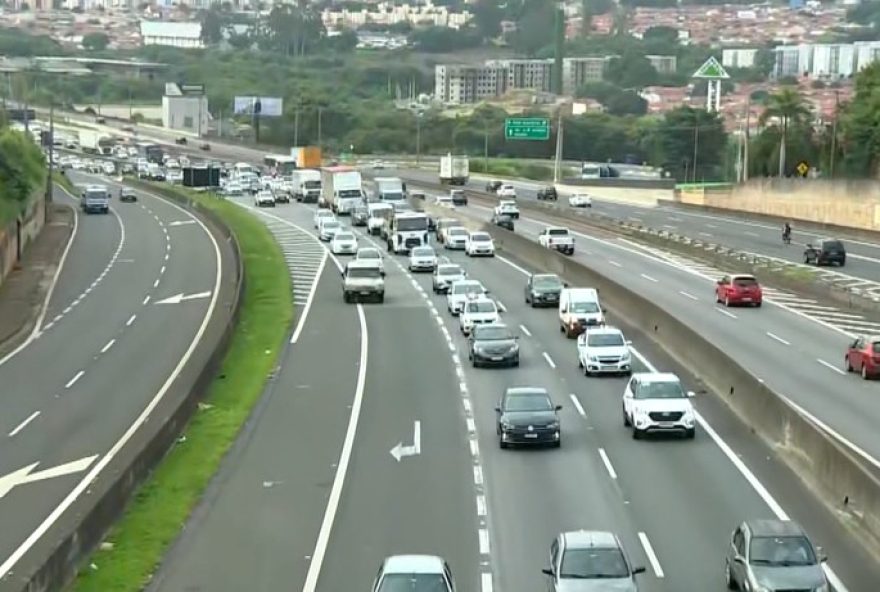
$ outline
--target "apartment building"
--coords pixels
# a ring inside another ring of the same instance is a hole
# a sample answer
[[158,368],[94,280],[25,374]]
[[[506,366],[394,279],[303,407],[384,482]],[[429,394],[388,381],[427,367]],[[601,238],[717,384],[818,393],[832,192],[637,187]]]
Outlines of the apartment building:
[[381,2],[356,10],[350,10],[344,7],[337,9],[326,9],[322,11],[321,17],[325,27],[336,28],[356,29],[366,24],[374,24],[391,25],[405,22],[414,25],[425,25],[454,28],[459,28],[468,22],[472,17],[471,13],[467,11],[455,12],[448,10],[446,6],[435,6],[429,0],[424,4],[415,5]]
[[189,22],[155,21],[144,20],[140,21],[140,32],[143,45],[159,45],[183,48],[199,48],[204,46],[201,36],[201,23],[197,21]]
[[492,98],[503,95],[507,90],[508,73],[505,68],[493,66],[445,65],[435,65],[435,96],[437,100],[449,104],[462,104],[475,103],[485,99]]
[[606,65],[611,58],[610,56],[600,57],[571,57],[563,59],[563,90],[564,94],[573,95],[577,89],[587,83],[603,81]]
[[552,92],[554,59],[504,59],[502,60],[490,60],[485,63],[486,67],[506,69],[507,75],[506,88],[510,90],[517,89],[528,89],[546,92]]
[[850,77],[870,64],[880,59],[880,41],[867,41],[848,44],[805,44],[775,47],[776,58],[774,72],[775,77],[796,76],[808,76],[819,79],[837,79]]
[[729,68],[750,68],[754,66],[757,54],[759,50],[755,48],[739,48],[735,49],[722,49],[722,66]]
[[677,68],[677,56],[661,55],[645,55],[646,58],[658,73],[665,74],[671,74],[676,72]]

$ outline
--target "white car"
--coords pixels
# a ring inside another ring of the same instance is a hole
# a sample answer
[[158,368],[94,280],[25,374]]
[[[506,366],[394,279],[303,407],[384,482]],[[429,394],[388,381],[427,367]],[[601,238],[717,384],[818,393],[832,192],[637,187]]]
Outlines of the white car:
[[455,209],[455,205],[452,199],[449,195],[438,195],[435,199],[434,205],[440,207],[451,209]]
[[315,212],[313,219],[314,228],[319,229],[321,224],[322,219],[331,219],[335,217],[331,210],[319,208]]
[[239,183],[235,181],[231,181],[226,184],[223,190],[224,193],[229,196],[241,196],[243,193],[243,189]]
[[357,239],[353,233],[348,231],[337,231],[333,236],[331,243],[331,252],[336,255],[346,254],[355,255],[358,249],[358,244]]
[[494,257],[495,253],[495,248],[493,240],[490,234],[482,231],[472,232],[468,236],[465,248],[466,255],[471,257],[476,256],[485,256]]
[[438,265],[434,271],[432,278],[432,287],[435,294],[446,293],[451,285],[456,282],[467,278],[467,275],[460,265],[444,262]]
[[114,163],[106,161],[102,164],[103,172],[104,174],[109,176],[115,174],[116,170]]
[[355,261],[369,261],[376,262],[384,276],[384,265],[382,253],[379,249],[372,247],[359,247],[355,255]]
[[502,200],[495,208],[494,213],[497,215],[506,215],[510,216],[515,219],[519,218],[520,214],[519,210],[515,202],[510,200]]
[[695,438],[696,420],[693,407],[677,376],[671,373],[634,373],[628,382],[623,395],[623,423],[625,427],[631,427],[633,439],[638,439],[648,433],[680,433],[689,438]]
[[571,207],[586,208],[592,208],[592,200],[591,196],[584,194],[577,194],[569,197],[568,201]]
[[256,193],[254,198],[255,200],[255,205],[258,207],[266,206],[273,207],[275,206],[275,200],[274,196],[271,191],[264,190]]
[[411,249],[409,257],[408,269],[412,272],[417,271],[433,271],[437,265],[437,257],[433,248],[429,246],[422,246]]
[[497,195],[501,198],[505,198],[516,199],[516,192],[515,187],[511,184],[504,184],[496,191]]
[[465,279],[453,282],[449,287],[447,291],[447,309],[453,316],[457,316],[463,308],[465,303],[471,295],[486,295],[489,293],[480,282],[476,280]]
[[329,218],[321,221],[319,228],[319,239],[325,242],[329,242],[333,239],[336,233],[344,230],[342,225],[338,220]]
[[421,590],[429,590],[433,592],[454,592],[456,588],[452,576],[450,568],[446,561],[439,556],[417,555],[396,555],[385,559],[374,582],[370,592],[389,592],[401,590],[410,590],[415,592]]
[[578,337],[577,347],[578,365],[583,369],[585,376],[603,373],[632,374],[632,364],[629,343],[619,329],[612,327],[605,326],[603,327],[590,327]]
[[500,322],[499,312],[496,303],[492,300],[483,295],[475,294],[467,299],[459,316],[461,333],[465,335],[469,335],[475,324],[487,324]]
[[176,184],[181,184],[183,181],[183,171],[180,169],[167,170],[166,179],[169,183]]
[[462,227],[450,227],[444,231],[444,248],[462,250],[466,248],[469,235],[470,234],[466,228]]

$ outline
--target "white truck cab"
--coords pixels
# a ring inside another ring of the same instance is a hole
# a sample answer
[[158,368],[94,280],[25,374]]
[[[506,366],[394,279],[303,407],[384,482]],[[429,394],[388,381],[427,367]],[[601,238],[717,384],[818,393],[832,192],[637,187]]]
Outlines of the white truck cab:
[[595,288],[564,288],[560,294],[559,307],[559,320],[560,332],[565,333],[567,337],[573,338],[592,326],[605,325],[604,310],[600,304],[598,292]]
[[688,438],[694,438],[696,421],[694,410],[688,395],[683,389],[680,380],[674,373],[647,373],[634,373],[628,382],[623,395],[623,422],[625,427],[631,427],[633,439],[640,439],[644,434],[661,432],[682,434]]
[[369,234],[374,235],[380,235],[383,227],[389,224],[394,212],[393,205],[389,203],[375,202],[369,202],[367,206],[368,213],[367,226]]
[[394,253],[408,253],[413,247],[428,245],[428,218],[426,214],[419,212],[400,212],[394,214],[391,220],[391,224],[387,234],[387,250]]
[[577,348],[578,362],[579,367],[583,369],[585,376],[590,376],[594,374],[611,373],[629,375],[632,371],[631,354],[628,342],[621,331],[617,328],[605,326],[588,328],[585,332],[578,336]]

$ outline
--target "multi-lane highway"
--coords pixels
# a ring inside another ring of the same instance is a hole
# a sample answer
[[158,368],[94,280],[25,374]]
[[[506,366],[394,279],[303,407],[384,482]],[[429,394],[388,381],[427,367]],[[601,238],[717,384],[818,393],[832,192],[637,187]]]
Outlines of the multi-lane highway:
[[[231,258],[228,246],[217,239],[198,218],[163,200],[143,194],[134,204],[114,202],[109,215],[82,215],[36,339],[0,361],[0,513],[4,527],[0,531],[0,582],[15,582],[17,564],[85,490],[135,433],[129,430],[147,420],[147,409],[159,401],[191,358],[216,311],[219,290],[226,288]],[[175,304],[173,297],[180,293],[191,298]],[[56,198],[74,204],[73,199],[58,193]],[[74,182],[85,182],[89,178],[73,175]]]
[[[255,417],[155,578],[151,590],[255,590],[294,589],[332,591],[368,586],[385,555],[410,552],[437,553],[449,559],[461,590],[532,592],[547,586],[540,570],[546,566],[550,541],[561,530],[581,528],[609,529],[618,533],[637,563],[648,567],[640,588],[647,591],[722,590],[723,553],[734,525],[748,517],[793,517],[830,553],[833,572],[850,591],[870,590],[880,578],[880,569],[786,468],[710,395],[694,399],[702,417],[697,440],[634,440],[621,424],[620,403],[624,378],[585,378],[576,365],[574,342],[559,335],[554,309],[532,309],[521,301],[527,270],[503,258],[474,260],[449,252],[502,303],[502,319],[519,333],[523,362],[518,369],[474,369],[468,364],[465,343],[441,296],[433,296],[429,274],[408,274],[403,257],[386,256],[386,299],[384,305],[344,305],[336,260],[310,261],[305,267],[318,270],[289,349]],[[544,386],[562,406],[563,446],[555,450],[499,450],[493,409],[504,388],[516,385]],[[293,203],[258,213],[279,237],[300,242],[312,230],[312,209]],[[695,380],[621,319],[612,318],[634,341],[638,370],[674,370],[691,386]],[[412,455],[396,460],[390,452],[400,442]],[[235,565],[235,570],[217,570],[217,564]],[[360,234],[360,245],[370,245],[370,239]]]

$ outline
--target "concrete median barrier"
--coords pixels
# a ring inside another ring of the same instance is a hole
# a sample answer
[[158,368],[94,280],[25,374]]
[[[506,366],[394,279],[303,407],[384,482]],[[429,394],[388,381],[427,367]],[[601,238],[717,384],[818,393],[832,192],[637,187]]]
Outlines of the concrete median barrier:
[[839,442],[798,412],[786,398],[771,390],[745,368],[735,362],[721,349],[687,325],[646,298],[569,257],[542,247],[530,239],[485,222],[481,224],[465,210],[447,211],[444,215],[460,218],[469,229],[479,227],[492,235],[499,251],[530,268],[557,273],[571,284],[597,288],[605,304],[612,313],[643,329],[647,335],[682,365],[690,369],[712,394],[721,398],[744,423],[773,449],[782,461],[792,468],[810,490],[866,545],[880,550],[880,479]]
[[234,235],[216,214],[193,204],[183,202],[171,192],[156,191],[154,187],[132,181],[131,185],[156,193],[196,212],[215,235],[227,254],[223,272],[230,278],[222,284],[218,305],[218,312],[210,322],[200,345],[194,352],[191,360],[147,420],[105,469],[21,558],[13,571],[0,584],[0,592],[44,592],[61,590],[73,579],[81,563],[102,541],[106,533],[122,514],[131,497],[173,446],[189,421],[219,370],[237,322],[244,285],[244,277],[241,255]]

